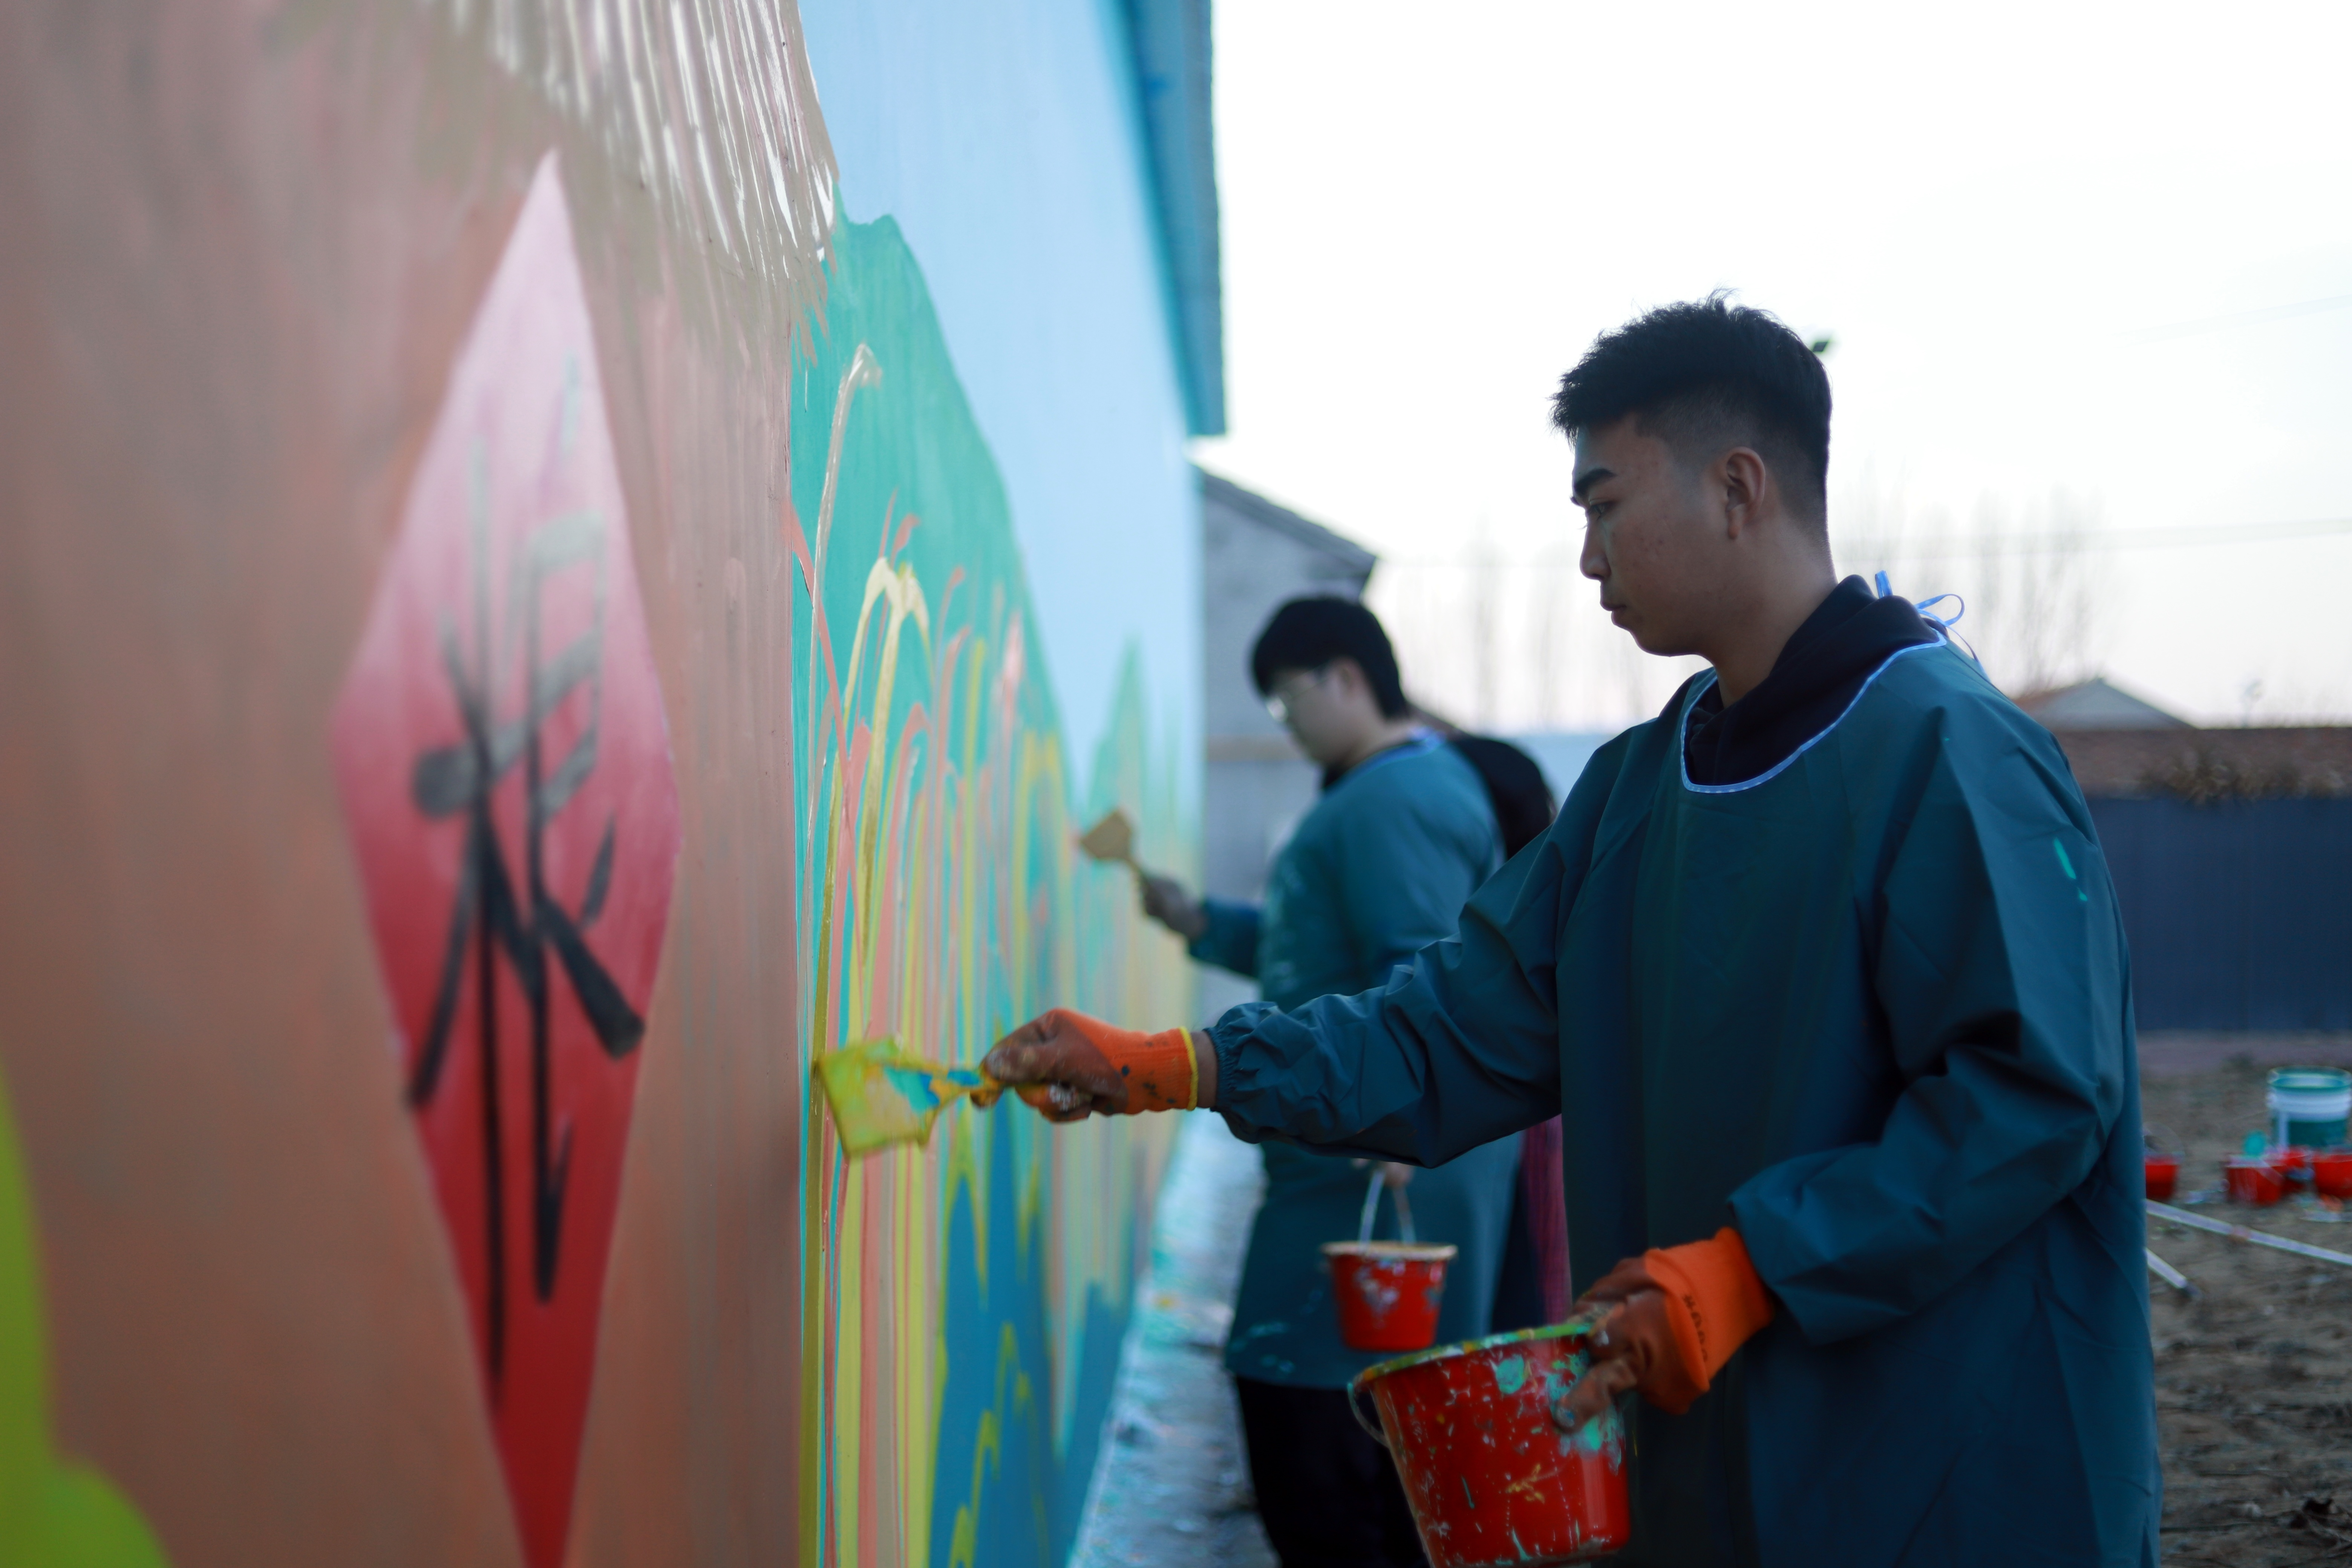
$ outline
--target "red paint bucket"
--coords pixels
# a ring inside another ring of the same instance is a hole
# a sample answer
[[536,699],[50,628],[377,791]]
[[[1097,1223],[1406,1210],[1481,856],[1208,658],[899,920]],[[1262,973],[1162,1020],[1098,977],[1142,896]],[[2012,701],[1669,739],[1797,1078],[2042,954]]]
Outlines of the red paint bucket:
[[2158,1123],[2147,1123],[2143,1128],[2146,1197],[2154,1201],[2168,1201],[2174,1194],[2185,1155],[2185,1147],[2170,1130]]
[[2326,1150],[2314,1154],[2311,1163],[2311,1173],[2315,1191],[2320,1194],[2341,1199],[2352,1198],[2352,1148]]
[[2285,1175],[2280,1168],[2262,1157],[2240,1157],[2228,1160],[2224,1164],[2229,1201],[2265,1207],[2279,1203],[2284,1195]]
[[2264,1157],[2267,1163],[2281,1173],[2283,1179],[2290,1183],[2307,1183],[2311,1180],[2314,1151],[2302,1145],[2273,1148]]
[[1446,1268],[1457,1250],[1454,1246],[1397,1242],[1328,1242],[1322,1247],[1332,1279],[1342,1342],[1356,1351],[1419,1351],[1433,1344]]
[[[1623,1429],[1614,1408],[1570,1435],[1552,1425],[1549,1408],[1586,1368],[1585,1340],[1598,1320],[1587,1315],[1564,1323],[1446,1346],[1375,1364],[1358,1375],[1349,1393],[1358,1421],[1391,1450],[1433,1568],[1529,1568],[1585,1561],[1622,1548],[1631,1531]],[[1377,1431],[1366,1417],[1360,1397],[1368,1392],[1380,1417]]]

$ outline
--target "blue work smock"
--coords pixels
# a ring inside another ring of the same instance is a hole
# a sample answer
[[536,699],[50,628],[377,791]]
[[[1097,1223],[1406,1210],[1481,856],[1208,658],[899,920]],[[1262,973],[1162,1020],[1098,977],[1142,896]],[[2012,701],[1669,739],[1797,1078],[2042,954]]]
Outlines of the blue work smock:
[[1551,828],[1477,893],[1449,939],[1363,994],[1234,1009],[1214,1026],[1220,1109],[1239,1135],[1434,1164],[1560,1111],[1565,1184],[1580,1289],[1622,1258],[1738,1226],[1778,1312],[1684,1416],[1633,1402],[1635,1537],[1628,1564],[2153,1564],[2161,1490],[2155,1438],[2137,1075],[2126,948],[2107,870],[2084,802],[2057,744],[1940,639],[1888,655],[1840,717],[1759,777],[1694,785],[1679,737],[1710,672],[1593,757]]
[[[1464,904],[1501,863],[1494,807],[1475,768],[1433,735],[1425,734],[1366,761],[1332,782],[1273,860],[1265,907],[1206,900],[1210,926],[1190,947],[1195,958],[1259,980],[1262,994],[1277,1005],[1295,1006],[1328,994],[1353,994],[1378,984],[1420,948],[1454,933]],[[1341,1342],[1320,1245],[1356,1237],[1370,1173],[1347,1160],[1274,1142],[1263,1146],[1267,1185],[1252,1229],[1224,1362],[1234,1375],[1292,1386],[1339,1388],[1383,1354],[1351,1351]],[[1486,1332],[1511,1211],[1519,1140],[1508,1135],[1413,1177],[1406,1194],[1420,1241],[1454,1244],[1440,1309],[1440,1342]],[[1395,1204],[1382,1197],[1374,1235],[1390,1240],[1399,1236]]]

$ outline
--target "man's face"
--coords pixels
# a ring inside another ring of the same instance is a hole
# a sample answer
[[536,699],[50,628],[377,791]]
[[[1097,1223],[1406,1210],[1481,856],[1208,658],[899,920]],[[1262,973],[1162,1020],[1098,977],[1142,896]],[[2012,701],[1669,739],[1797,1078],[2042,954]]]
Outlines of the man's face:
[[1267,706],[1310,759],[1328,767],[1359,747],[1368,728],[1376,730],[1381,722],[1376,701],[1370,696],[1369,685],[1353,660],[1342,658],[1315,668],[1284,668],[1276,670],[1267,689]]
[[1581,433],[1575,444],[1574,494],[1587,519],[1580,568],[1599,584],[1601,605],[1646,653],[1672,656],[1696,652],[1719,598],[1717,577],[1727,570],[1723,507],[1703,472],[1694,472],[1659,438],[1638,430],[1635,416],[1628,415],[1607,426]]

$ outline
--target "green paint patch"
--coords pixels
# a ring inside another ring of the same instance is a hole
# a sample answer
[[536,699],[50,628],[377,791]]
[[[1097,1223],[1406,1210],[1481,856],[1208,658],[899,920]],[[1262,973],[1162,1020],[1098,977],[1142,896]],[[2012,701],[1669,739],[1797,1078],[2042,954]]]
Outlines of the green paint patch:
[[1494,1363],[1493,1372],[1498,1391],[1505,1395],[1517,1394],[1527,1383],[1528,1371],[1525,1358],[1514,1355],[1502,1358]]
[[56,1453],[47,1426],[46,1345],[32,1211],[22,1172],[5,1083],[0,1083],[0,1563],[14,1568],[161,1568],[166,1560],[135,1510],[102,1476]]
[[2058,862],[2068,879],[2076,883],[2077,900],[2087,903],[2087,892],[2079,886],[2080,879],[2061,838],[2053,837],[2052,842]]

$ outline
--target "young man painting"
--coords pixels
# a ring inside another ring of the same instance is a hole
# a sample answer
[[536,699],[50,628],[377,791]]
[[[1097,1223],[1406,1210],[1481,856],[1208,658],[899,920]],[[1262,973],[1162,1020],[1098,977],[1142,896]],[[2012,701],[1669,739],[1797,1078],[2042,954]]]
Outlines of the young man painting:
[[2154,1564],[2159,1508],[2144,1258],[2137,1089],[2126,942],[2092,822],[2059,749],[1907,604],[1833,574],[1825,526],[1830,390],[1817,358],[1772,318],[1715,300],[1659,310],[1601,339],[1562,383],[1554,418],[1575,444],[1574,494],[1587,519],[1582,564],[1614,622],[1650,653],[1700,655],[1712,667],[1594,757],[1549,832],[1477,892],[1451,939],[1366,993],[1234,1010],[1207,1031],[1145,1037],[1050,1015],[1000,1041],[988,1065],[1063,1116],[1148,1108],[1171,1094],[1214,1106],[1241,1134],[1433,1164],[1561,1110],[1570,1236],[1587,1300],[1610,1310],[1599,1359],[1557,1414],[1573,1423],[1629,1390],[1637,1535],[1622,1561],[1645,1564]]
[[[1496,813],[1479,773],[1465,756],[1416,721],[1404,698],[1394,649],[1374,614],[1353,600],[1318,596],[1284,604],[1263,628],[1251,653],[1251,677],[1269,709],[1324,774],[1322,793],[1271,862],[1265,906],[1193,898],[1171,879],[1146,882],[1145,910],[1188,940],[1192,957],[1258,981],[1263,997],[1279,1008],[1374,986],[1422,948],[1453,934],[1463,906],[1503,861]],[[1382,1354],[1349,1350],[1339,1339],[1321,1244],[1355,1237],[1369,1184],[1363,1163],[1269,1140],[1262,1145],[1267,1184],[1252,1228],[1224,1359],[1234,1379],[1259,1515],[1284,1568],[1414,1568],[1424,1561],[1394,1467],[1347,1410],[1347,1384]],[[1454,1245],[1437,1332],[1448,1341],[1486,1333],[1518,1175],[1518,1138],[1483,1144],[1411,1181],[1409,1200],[1422,1241]],[[1396,1237],[1397,1205],[1382,1202],[1381,1238]],[[1389,1183],[1402,1194],[1412,1167],[1386,1163]]]

